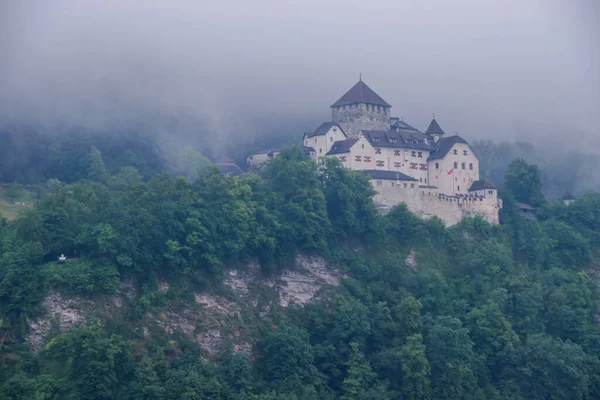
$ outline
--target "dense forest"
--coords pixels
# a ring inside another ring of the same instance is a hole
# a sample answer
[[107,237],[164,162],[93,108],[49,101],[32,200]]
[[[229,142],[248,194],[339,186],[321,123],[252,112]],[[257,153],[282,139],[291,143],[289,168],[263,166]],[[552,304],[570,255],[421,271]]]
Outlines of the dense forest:
[[[513,161],[503,175],[502,225],[494,226],[476,217],[446,229],[439,219],[420,220],[401,205],[379,216],[372,201],[373,189],[362,174],[344,169],[331,158],[318,168],[296,147],[287,148],[258,175],[224,176],[200,159],[203,168],[193,180],[166,173],[154,148],[140,144],[124,152],[117,141],[96,146],[74,135],[45,148],[28,147],[24,162],[10,146],[3,147],[2,178],[6,181],[32,184],[37,204],[13,219],[0,221],[0,399],[344,399],[600,399],[600,330],[598,326],[598,245],[600,241],[600,193],[583,193],[569,206],[547,200],[543,193],[543,170],[521,158]],[[148,308],[191,303],[190,292],[212,289],[221,283],[227,270],[257,259],[265,277],[291,267],[298,253],[318,255],[343,272],[345,277],[332,295],[304,306],[275,309],[252,322],[254,348],[249,352],[226,351],[208,359],[199,344],[183,336],[174,338],[159,333],[143,336],[138,326]],[[127,319],[90,314],[84,322],[67,331],[55,330],[39,352],[33,352],[25,342],[30,319],[40,312],[40,303],[52,290],[101,302],[118,291],[124,277],[134,277],[141,290]],[[521,216],[516,201],[536,205],[536,221],[526,222]],[[157,278],[170,282],[172,290],[162,295],[157,288]],[[63,253],[71,260],[61,265],[54,260]],[[408,254],[415,254],[416,262],[406,263]]]

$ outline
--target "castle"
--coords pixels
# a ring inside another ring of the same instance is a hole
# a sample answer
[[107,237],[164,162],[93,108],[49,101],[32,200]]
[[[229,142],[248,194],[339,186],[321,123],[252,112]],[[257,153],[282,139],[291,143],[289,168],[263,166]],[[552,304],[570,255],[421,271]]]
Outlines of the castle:
[[480,216],[491,223],[497,224],[499,220],[499,210],[502,206],[495,184],[487,180],[479,180],[479,159],[465,140],[456,135],[446,135],[434,117],[424,133],[398,118],[391,117],[391,106],[361,80],[331,106],[332,120],[322,124],[313,132],[305,133],[303,139],[304,149],[316,163],[323,157],[337,157],[346,168],[363,171],[370,177],[371,182],[377,193],[373,200],[382,212],[403,201],[412,212],[425,218],[436,216],[442,219],[446,225],[456,224],[464,217]]

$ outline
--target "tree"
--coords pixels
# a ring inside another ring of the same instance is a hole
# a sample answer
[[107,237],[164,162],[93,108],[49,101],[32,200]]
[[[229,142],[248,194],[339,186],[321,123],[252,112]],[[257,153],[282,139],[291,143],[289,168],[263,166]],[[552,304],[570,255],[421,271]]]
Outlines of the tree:
[[349,360],[346,364],[347,370],[347,375],[343,382],[343,389],[344,393],[341,398],[341,400],[359,400],[361,392],[366,391],[372,384],[376,376],[361,350],[359,344],[355,342],[350,343],[351,351]]
[[514,196],[518,201],[536,206],[540,205],[545,201],[542,193],[541,172],[537,165],[531,165],[521,158],[517,158],[510,163],[505,173],[505,187],[512,192]]
[[398,355],[401,361],[402,379],[402,384],[401,389],[403,396],[402,398],[408,400],[422,400],[431,398],[430,366],[425,354],[426,348],[423,342],[423,338],[421,334],[415,334],[406,338],[406,342],[401,348]]
[[102,158],[102,154],[93,144],[90,148],[90,154],[89,152],[90,160],[90,173],[89,175],[90,179],[96,180],[100,182],[106,182],[109,176]]
[[345,237],[356,235],[360,237],[366,237],[374,231],[377,215],[377,211],[372,199],[376,193],[367,177],[362,173],[344,168],[337,158],[325,157],[319,169],[319,182],[326,199],[328,216],[336,236]]

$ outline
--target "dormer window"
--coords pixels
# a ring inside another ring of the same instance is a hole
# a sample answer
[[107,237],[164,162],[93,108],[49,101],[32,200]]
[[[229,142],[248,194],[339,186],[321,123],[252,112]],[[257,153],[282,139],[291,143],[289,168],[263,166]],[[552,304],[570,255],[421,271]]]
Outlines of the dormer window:
[[453,152],[454,155],[457,155],[458,154],[458,150],[454,149]]
[[464,156],[468,155],[468,154],[467,150],[463,150],[463,155],[466,155]]
[[380,140],[380,138],[378,137],[374,137],[373,140],[373,142],[379,142]]

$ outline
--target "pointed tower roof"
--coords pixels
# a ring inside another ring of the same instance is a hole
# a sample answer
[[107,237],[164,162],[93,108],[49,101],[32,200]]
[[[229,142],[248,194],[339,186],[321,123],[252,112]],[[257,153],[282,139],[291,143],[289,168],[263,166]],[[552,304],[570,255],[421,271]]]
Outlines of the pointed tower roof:
[[435,134],[444,135],[445,133],[441,128],[435,119],[436,118],[433,118],[426,132],[427,135],[431,135]]
[[565,200],[574,200],[576,199],[575,196],[568,191],[563,195],[562,199]]
[[360,81],[356,84],[342,96],[339,100],[334,103],[331,107],[335,107],[353,104],[363,103],[388,107],[392,107],[361,80]]

